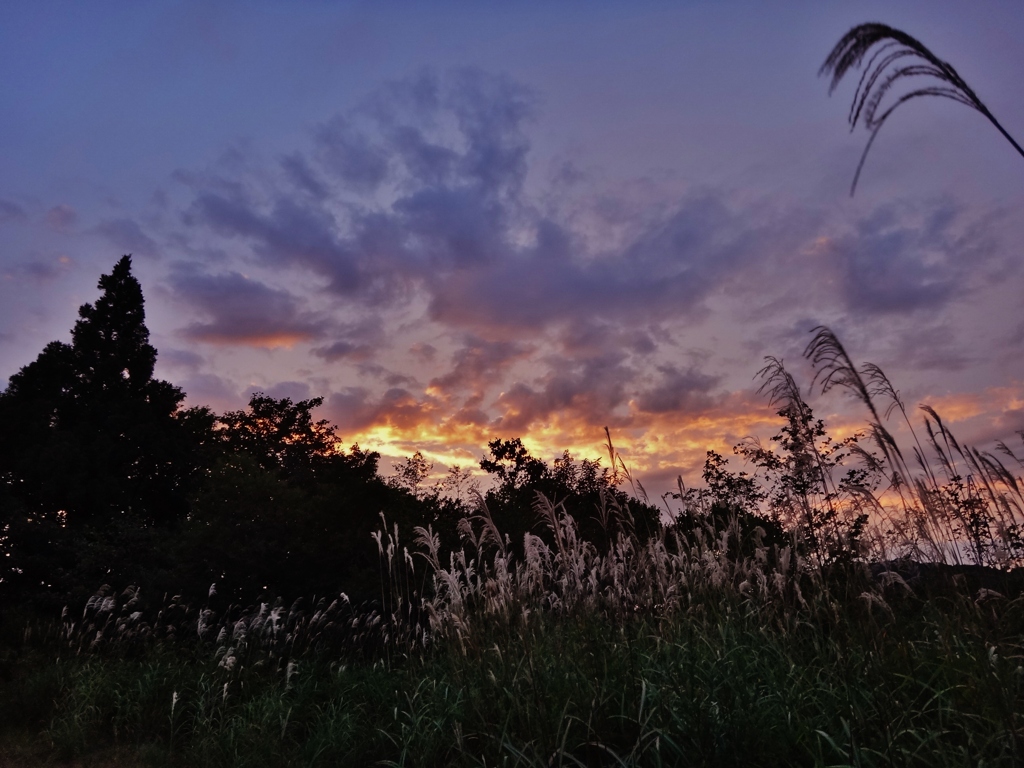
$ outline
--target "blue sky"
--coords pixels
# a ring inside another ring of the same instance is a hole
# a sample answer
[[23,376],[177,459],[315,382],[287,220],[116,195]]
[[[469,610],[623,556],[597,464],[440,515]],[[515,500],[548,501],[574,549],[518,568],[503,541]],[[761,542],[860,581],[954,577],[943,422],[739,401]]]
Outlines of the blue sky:
[[[723,449],[749,434],[771,435],[773,417],[752,379],[766,354],[781,357],[809,381],[800,353],[814,325],[833,326],[856,358],[881,364],[909,401],[933,403],[967,439],[986,444],[1024,427],[1024,255],[1024,162],[979,115],[951,102],[915,102],[900,110],[878,137],[854,199],[848,188],[867,135],[845,126],[852,81],[830,98],[817,69],[838,37],[856,23],[878,20],[907,30],[956,67],[1012,134],[1023,137],[1024,20],[1016,3],[493,3],[11,3],[0,11],[0,384],[52,340],[67,338],[80,304],[95,299],[97,278],[128,252],[143,286],[160,375],[184,387],[192,404],[240,408],[254,389],[296,398],[319,395],[345,437],[396,458],[420,448],[439,464],[473,465],[491,438],[521,436],[545,459],[565,449],[598,456],[605,424],[650,486],[665,487],[678,471],[694,474],[707,447]],[[839,395],[818,398],[820,412],[846,430],[861,416]]]

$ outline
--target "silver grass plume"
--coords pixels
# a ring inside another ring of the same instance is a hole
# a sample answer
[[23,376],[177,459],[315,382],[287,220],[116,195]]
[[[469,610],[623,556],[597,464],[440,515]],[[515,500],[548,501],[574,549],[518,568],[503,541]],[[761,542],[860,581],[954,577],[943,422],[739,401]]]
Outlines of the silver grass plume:
[[[865,23],[850,29],[834,47],[819,70],[819,75],[831,75],[830,96],[849,70],[863,68],[848,116],[851,132],[860,121],[871,135],[861,156],[851,187],[851,197],[855,191],[867,155],[881,127],[898,106],[914,98],[929,96],[947,98],[970,107],[986,117],[1024,158],[1024,149],[1003,127],[951,65],[940,59],[915,38],[899,30],[880,23]],[[936,81],[901,94],[891,103],[881,104],[896,82],[920,76],[931,78]]]

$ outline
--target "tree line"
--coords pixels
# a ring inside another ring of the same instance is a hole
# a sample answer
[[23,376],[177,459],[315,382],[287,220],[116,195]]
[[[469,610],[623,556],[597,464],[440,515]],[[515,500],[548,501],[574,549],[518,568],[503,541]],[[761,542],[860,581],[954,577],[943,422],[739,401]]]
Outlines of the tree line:
[[[354,597],[372,597],[378,586],[379,565],[371,534],[385,519],[410,534],[414,525],[433,526],[448,549],[458,545],[457,521],[471,512],[471,500],[452,492],[451,483],[423,486],[429,467],[419,453],[399,466],[392,476],[381,475],[378,453],[354,445],[344,451],[334,425],[313,415],[323,398],[295,401],[254,393],[245,409],[219,414],[204,406],[184,407],[185,391],[153,376],[158,351],[150,344],[141,285],[132,273],[131,256],[124,256],[99,281],[100,298],[81,307],[69,342],[51,341],[34,360],[14,374],[0,397],[0,597],[12,602],[56,603],[91,593],[101,584],[137,584],[156,592],[203,594],[211,587],[249,599],[259,593],[322,594],[344,590]],[[603,534],[594,513],[603,502],[628,503],[649,532],[659,526],[657,508],[627,497],[615,473],[591,460],[576,461],[567,453],[550,464],[530,455],[519,439],[495,439],[480,465],[495,481],[481,498],[513,542],[537,527],[533,505],[537,491],[561,502],[582,521],[583,532],[598,540]]]

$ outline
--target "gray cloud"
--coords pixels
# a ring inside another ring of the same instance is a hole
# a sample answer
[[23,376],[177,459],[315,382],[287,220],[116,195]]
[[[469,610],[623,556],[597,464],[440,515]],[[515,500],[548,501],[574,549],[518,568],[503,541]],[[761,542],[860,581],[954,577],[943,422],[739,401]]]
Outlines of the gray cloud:
[[170,287],[176,297],[192,306],[205,316],[208,320],[194,322],[182,329],[185,336],[199,341],[224,344],[241,344],[272,347],[322,338],[328,329],[327,321],[300,310],[300,301],[287,291],[273,288],[235,272],[212,275],[200,271],[193,265],[179,265],[169,278]]
[[378,378],[385,382],[390,387],[397,387],[401,386],[412,387],[417,386],[417,382],[414,377],[396,372],[378,364],[369,362],[360,362],[357,367],[360,374],[371,376]]
[[697,411],[707,408],[711,402],[709,394],[720,381],[720,377],[705,374],[692,367],[682,371],[674,365],[657,366],[662,378],[655,386],[641,394],[637,400],[638,407],[643,411],[654,413]]
[[352,253],[337,239],[334,219],[318,206],[304,205],[287,197],[279,197],[270,210],[262,211],[238,189],[229,192],[215,191],[200,192],[186,213],[186,223],[204,223],[218,233],[233,237],[243,237],[253,242],[254,252],[269,263],[280,266],[293,265],[311,268],[329,276],[332,290],[342,294],[352,294],[367,283]]
[[371,350],[368,345],[358,344],[345,340],[341,340],[325,346],[317,347],[312,350],[313,354],[328,362],[333,362],[347,358],[360,359],[365,359],[369,354]]
[[[640,191],[564,183],[562,199],[527,192],[528,128],[534,97],[504,78],[465,71],[441,78],[428,74],[380,89],[356,109],[320,126],[307,144],[263,171],[220,169],[220,175],[179,174],[194,192],[183,221],[200,234],[224,237],[223,250],[236,252],[241,243],[262,267],[311,273],[322,278],[325,294],[377,317],[426,307],[416,321],[431,322],[460,346],[429,383],[450,415],[513,432],[568,411],[578,418],[613,424],[630,407],[648,415],[712,408],[721,378],[665,361],[679,328],[702,323],[725,302],[737,312],[725,333],[773,318],[759,338],[756,353],[764,353],[764,333],[775,333],[796,350],[803,349],[802,331],[845,308],[863,318],[944,307],[980,278],[973,271],[989,257],[985,232],[956,206],[942,201],[917,208],[885,206],[848,225],[842,214],[751,193],[637,182]],[[273,322],[202,304],[211,321],[189,327],[194,337],[243,338],[242,325],[269,337],[271,326],[319,341],[312,353],[325,361],[346,361],[391,387],[385,401],[356,387],[333,395],[331,408],[353,428],[381,419],[421,417],[435,402],[413,396],[414,382],[380,365],[374,350],[381,340],[299,312],[293,297],[268,297]],[[524,358],[533,377],[508,384],[496,402],[486,402],[491,385],[506,380],[511,365]],[[429,344],[409,351],[418,362],[438,365],[441,355]],[[942,355],[916,359],[919,367],[960,364]],[[254,291],[236,278],[211,293]],[[797,313],[801,334],[791,334]]]
[[310,387],[308,383],[297,381],[282,381],[264,389],[254,389],[250,390],[250,396],[256,392],[262,392],[268,396],[277,399],[282,399],[287,398],[295,402],[310,398]]
[[219,376],[209,373],[196,373],[182,380],[181,385],[187,395],[191,404],[214,405],[220,408],[230,408],[239,406],[240,393],[233,383]]
[[47,256],[35,255],[26,260],[13,264],[6,274],[12,277],[30,279],[43,282],[52,280],[67,272],[74,264],[68,256]]
[[[353,119],[338,117],[317,131],[311,157],[296,151],[281,161],[286,181],[311,193],[300,200],[248,179],[179,172],[177,177],[196,191],[184,216],[187,225],[205,227],[224,237],[247,239],[256,255],[273,265],[306,267],[329,278],[329,290],[373,303],[407,295],[411,286],[444,278],[438,273],[504,257],[510,220],[518,208],[528,148],[521,125],[529,113],[527,94],[508,80],[466,71],[452,76],[438,98],[421,95],[432,90],[429,77],[404,88],[396,86],[385,89],[395,100],[379,95]],[[365,192],[389,180],[401,191],[387,206],[357,206],[337,200],[326,201],[327,189],[318,176],[320,170],[340,179],[342,192]],[[424,129],[445,115],[455,124],[455,134],[429,138]]]
[[980,232],[960,229],[961,211],[948,202],[933,207],[922,214],[896,205],[881,206],[857,224],[855,231],[837,242],[833,251],[842,269],[844,297],[850,309],[870,313],[904,313],[922,309],[937,309],[943,307],[955,296],[969,287],[968,277],[986,258],[986,243]]
[[436,357],[437,351],[436,347],[428,343],[418,342],[409,349],[409,353],[416,359],[422,362],[428,363],[433,361]]
[[553,321],[586,321],[602,317],[613,317],[618,321],[649,322],[669,316],[695,316],[704,312],[703,300],[726,282],[734,279],[749,264],[796,238],[796,233],[780,233],[778,226],[764,227],[747,219],[747,211],[728,205],[722,197],[707,192],[685,198],[668,216],[652,223],[618,253],[603,257],[590,256],[562,224],[543,219],[536,223],[536,242],[527,249],[505,248],[504,258],[485,269],[464,270],[435,283],[431,314],[440,321],[465,326],[541,327]]
[[280,162],[282,168],[293,185],[318,200],[323,200],[330,194],[327,187],[307,161],[304,156],[299,153],[293,153],[282,158]]
[[162,364],[169,365],[188,370],[195,370],[204,364],[205,360],[202,356],[193,351],[189,350],[170,348],[164,348],[159,351],[159,358]]
[[78,218],[77,212],[70,205],[62,204],[49,209],[44,216],[44,222],[49,228],[62,233],[67,233],[71,231],[77,222]]
[[331,330],[329,338],[334,339],[331,343],[313,348],[311,353],[329,362],[347,359],[358,361],[366,361],[373,357],[384,340],[383,323],[378,317],[369,317],[358,322],[339,325]]
[[321,166],[340,180],[346,187],[365,192],[372,192],[385,180],[389,170],[388,154],[383,148],[377,145],[364,133],[360,131],[345,117],[338,116],[319,128],[316,134],[316,156]]
[[134,220],[123,218],[102,222],[94,228],[95,232],[105,237],[117,248],[123,252],[144,255],[154,255],[159,253],[159,247],[153,239],[148,236]]
[[490,341],[471,335],[463,340],[463,346],[453,354],[451,367],[447,373],[432,380],[429,385],[447,393],[460,392],[471,392],[479,399],[484,387],[496,381],[503,375],[510,364],[530,353],[532,349],[525,344],[509,341]]
[[356,431],[372,425],[389,424],[401,428],[413,428],[429,419],[428,411],[429,403],[416,397],[408,390],[402,387],[391,387],[375,398],[369,389],[362,387],[349,387],[331,394],[326,403],[328,418],[342,430]]
[[944,323],[936,325],[916,328],[914,333],[900,339],[893,356],[898,361],[900,366],[919,370],[947,372],[964,370],[978,361],[967,352],[963,344],[957,343],[955,329]]
[[15,203],[7,200],[0,199],[0,223],[16,221],[23,221],[27,219],[27,215],[23,208]]

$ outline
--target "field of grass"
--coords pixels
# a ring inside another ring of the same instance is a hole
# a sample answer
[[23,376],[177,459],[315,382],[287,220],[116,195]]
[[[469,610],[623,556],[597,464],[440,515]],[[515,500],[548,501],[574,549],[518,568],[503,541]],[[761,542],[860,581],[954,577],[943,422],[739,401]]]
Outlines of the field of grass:
[[196,641],[158,642],[141,654],[138,648],[75,653],[54,638],[28,643],[5,661],[2,707],[4,758],[13,762],[116,759],[113,764],[214,766],[259,765],[859,765],[1016,765],[1021,758],[1024,699],[1024,603],[991,596],[979,603],[952,590],[923,601],[900,587],[888,603],[859,597],[842,606],[821,595],[814,609],[768,620],[737,595],[659,619],[639,616],[612,622],[591,612],[479,623],[469,640],[374,659],[357,651],[309,652],[288,658],[269,647],[253,648],[232,667],[216,657],[214,644]]

